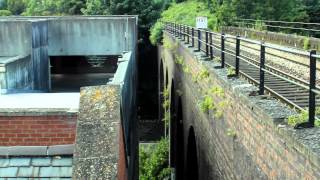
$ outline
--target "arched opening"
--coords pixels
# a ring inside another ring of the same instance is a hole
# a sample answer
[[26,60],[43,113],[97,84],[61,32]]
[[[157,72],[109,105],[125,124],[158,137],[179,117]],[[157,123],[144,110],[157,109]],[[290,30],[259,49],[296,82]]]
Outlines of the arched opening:
[[194,130],[192,126],[189,131],[188,139],[187,152],[187,164],[186,171],[185,175],[186,175],[185,179],[192,180],[198,180],[198,160],[197,151],[196,140]]
[[166,78],[165,83],[166,81],[166,86],[168,89],[168,80],[169,82],[168,77],[168,69],[166,69]]
[[175,155],[176,150],[175,145],[176,140],[175,134],[176,136],[176,122],[175,124],[176,119],[175,98],[175,91],[174,82],[172,79],[171,83],[170,104],[170,123],[169,127],[170,135],[169,133],[170,141],[170,163],[171,167],[175,167]]
[[176,136],[177,142],[175,143],[176,145],[176,152],[175,156],[176,162],[176,179],[179,180],[183,180],[183,176],[184,160],[184,139],[183,120],[183,116],[182,101],[180,97],[179,98],[178,103],[176,120],[177,126],[177,131]]
[[158,108],[159,114],[159,122],[162,121],[164,112],[162,104],[163,104],[164,100],[163,94],[164,88],[164,75],[163,62],[161,58],[160,62],[159,73],[159,110]]

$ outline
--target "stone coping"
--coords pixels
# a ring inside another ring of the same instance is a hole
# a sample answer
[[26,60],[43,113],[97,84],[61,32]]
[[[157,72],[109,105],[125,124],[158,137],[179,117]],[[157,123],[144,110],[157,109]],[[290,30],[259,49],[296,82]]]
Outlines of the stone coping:
[[74,144],[70,144],[68,145],[64,145],[44,146],[0,146],[0,157],[23,156],[47,156],[66,155],[73,155],[74,148]]
[[130,18],[134,19],[138,19],[138,15],[110,15],[106,16],[96,15],[93,15],[89,16],[6,16],[0,17],[0,22],[11,21],[30,21],[53,20],[65,20],[90,19],[102,19],[106,20],[111,19],[109,20],[118,19],[126,19]]
[[8,109],[4,108],[0,108],[0,116],[39,116],[58,115],[77,115],[79,110],[77,109],[62,108],[60,109],[58,108],[54,109],[56,108],[49,109],[51,108],[33,108],[12,108]]

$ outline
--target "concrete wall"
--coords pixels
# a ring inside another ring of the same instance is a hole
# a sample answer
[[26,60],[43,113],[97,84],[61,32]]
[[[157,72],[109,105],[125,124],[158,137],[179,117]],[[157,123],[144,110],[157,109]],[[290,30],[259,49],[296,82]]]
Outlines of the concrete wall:
[[1,41],[0,50],[0,56],[24,56],[28,57],[21,60],[17,60],[11,63],[6,65],[6,77],[7,85],[6,89],[13,92],[26,91],[24,90],[48,91],[50,88],[49,74],[48,41],[48,25],[47,21],[41,20],[36,20],[34,21],[0,21],[0,43]]
[[10,21],[0,20],[0,56],[9,56],[29,55],[32,47],[31,44],[32,44],[31,39],[31,22],[25,21]]
[[49,67],[48,46],[48,21],[42,20],[43,21],[38,21],[32,22],[32,49],[31,54],[33,66],[33,89],[42,91],[46,91],[50,90],[50,74]]
[[60,18],[49,20],[49,55],[52,56],[75,55],[120,55],[124,51],[128,51],[135,48],[136,38],[137,30],[136,32],[137,25],[137,21],[135,17],[112,18],[101,18],[97,17],[85,18],[75,18],[72,17],[68,18]]
[[137,95],[137,68],[136,55],[135,51],[122,54],[122,58],[119,58],[118,63],[118,68],[114,76],[114,78],[110,85],[120,85],[121,89],[121,120],[124,133],[125,150],[129,160],[130,164],[128,168],[128,173],[131,177],[131,179],[136,179],[138,174],[137,170],[138,162],[138,134],[137,129],[138,123],[136,120],[137,116],[136,111],[137,106],[136,101]]
[[[86,87],[81,89],[81,94],[79,118],[77,126],[77,135],[75,153],[75,167],[73,173],[73,178],[78,179],[97,179],[95,178],[112,179],[138,179],[138,144],[136,106],[136,88],[137,80],[135,51],[122,54],[122,58],[119,59],[117,71],[112,82],[105,86]],[[104,171],[107,167],[110,171]],[[91,168],[93,166],[96,168]]]
[[[26,56],[31,55],[30,63],[32,64],[32,68],[25,72],[32,83],[28,84],[26,89],[41,91],[49,91],[51,87],[49,64],[49,56],[67,56],[71,55],[75,56],[106,55],[119,55],[126,51],[135,51],[137,42],[137,16],[95,16],[91,17],[79,16],[75,17],[16,17],[0,18],[0,56],[16,56],[21,55]],[[22,73],[18,71],[24,71],[22,66],[16,66],[23,69],[11,69],[9,73],[18,75]],[[23,89],[16,87],[18,91]],[[17,79],[13,77],[12,81]],[[19,82],[14,83],[19,84]]]
[[6,62],[2,61],[3,72],[0,72],[1,89],[0,87],[1,93],[8,93],[13,92],[19,89],[23,91],[29,91],[33,89],[32,85],[33,83],[33,77],[31,73],[29,72],[33,72],[33,65],[31,60],[31,56],[27,56],[23,57],[19,56],[17,57],[7,58]]
[[[179,44],[177,49],[170,50],[160,47],[160,55],[159,60],[163,59],[164,72],[168,71],[169,87],[171,100],[176,100],[170,107],[173,113],[171,121],[171,140],[176,141],[179,134],[174,124],[180,123],[180,119],[175,119],[180,99],[182,107],[183,138],[177,141],[184,141],[184,151],[177,151],[175,145],[171,145],[171,158],[183,154],[184,163],[183,168],[184,175],[188,175],[190,171],[198,171],[198,179],[241,179],[245,180],[250,179],[320,179],[319,138],[320,128],[296,130],[286,125],[285,118],[294,112],[278,101],[267,96],[252,96],[252,92],[258,89],[243,79],[227,79],[227,70],[214,68],[220,64],[212,61],[205,61],[204,54],[196,52],[178,39]],[[195,138],[195,147],[196,151],[192,156],[197,158],[196,163],[198,167],[188,164],[188,144],[192,144],[188,138],[191,133],[194,128]],[[199,107],[205,96],[211,97],[215,108],[207,111]],[[206,69],[210,76],[201,79],[197,76]],[[183,63],[175,61],[177,56],[183,57]],[[166,37],[173,43],[171,36],[165,33]],[[221,89],[220,93],[214,92],[214,88]],[[217,112],[223,112],[218,117]],[[195,169],[187,169],[191,166]],[[184,176],[182,180],[188,178]]]

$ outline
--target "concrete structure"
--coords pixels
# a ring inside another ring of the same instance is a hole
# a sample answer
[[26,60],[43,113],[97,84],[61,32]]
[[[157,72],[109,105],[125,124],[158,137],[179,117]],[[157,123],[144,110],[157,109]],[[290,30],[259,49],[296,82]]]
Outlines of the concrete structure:
[[81,96],[79,116],[77,127],[76,147],[74,156],[75,164],[73,174],[75,179],[138,179],[138,139],[137,132],[136,109],[136,67],[134,59],[134,53],[128,52],[120,59],[118,69],[112,82],[105,86],[86,87],[81,90]]
[[[80,93],[33,93],[7,94],[0,97],[0,149],[7,151],[8,146],[43,146],[40,152],[54,154],[56,150],[53,145],[66,145],[75,143],[73,176],[74,179],[138,179],[138,143],[136,113],[136,95],[137,73],[136,55],[137,43],[137,16],[98,16],[88,17],[82,16],[80,17],[16,17],[0,18],[0,79],[1,89],[3,93],[20,92],[45,92],[50,90],[50,72],[49,59],[58,57],[64,61],[63,57],[76,56],[95,57],[87,59],[98,59],[102,57],[113,56],[108,60],[112,61],[110,69],[116,69],[114,73],[104,73],[106,80],[103,86],[84,87]],[[66,177],[70,178],[70,166]],[[40,174],[34,177],[44,177]],[[80,73],[87,69],[82,68]],[[25,148],[30,152],[30,147]]]
[[50,56],[94,56],[121,55],[123,51],[128,51],[135,48],[137,30],[136,26],[137,20],[135,16],[100,16],[94,17],[77,16],[73,17],[22,17],[0,18],[0,68],[0,75],[1,89],[2,93],[10,92],[29,91],[50,91],[50,65],[49,60]]
[[[194,48],[165,32],[164,36],[173,47],[169,49],[159,46],[159,62],[160,82],[159,87],[167,86],[170,93],[170,110],[171,114],[170,133],[171,144],[170,149],[170,164],[175,170],[177,179],[241,179],[245,180],[250,179],[320,179],[320,159],[319,142],[320,128],[295,130],[287,125],[285,119],[294,112],[275,99],[269,96],[258,96],[253,93],[257,91],[257,87],[240,78],[227,78],[227,68],[221,69],[219,62],[209,61],[202,52],[196,52]],[[214,55],[220,57],[220,52],[215,50]]]

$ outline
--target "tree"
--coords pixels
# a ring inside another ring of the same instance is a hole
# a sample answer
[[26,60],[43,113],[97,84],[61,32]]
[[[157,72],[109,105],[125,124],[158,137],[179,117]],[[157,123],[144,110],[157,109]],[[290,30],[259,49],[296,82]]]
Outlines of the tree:
[[17,15],[19,15],[25,11],[26,5],[24,0],[7,0],[7,11],[8,9],[11,13],[12,11],[12,14]]

